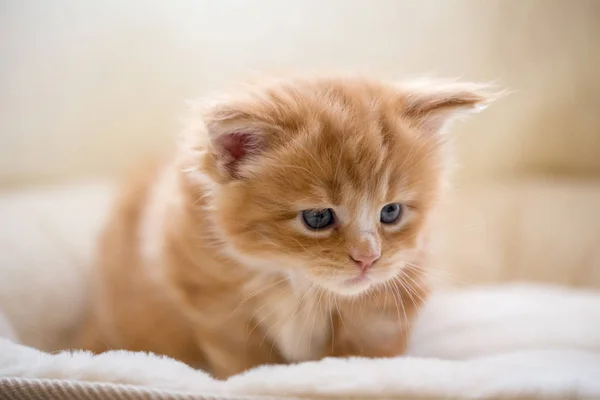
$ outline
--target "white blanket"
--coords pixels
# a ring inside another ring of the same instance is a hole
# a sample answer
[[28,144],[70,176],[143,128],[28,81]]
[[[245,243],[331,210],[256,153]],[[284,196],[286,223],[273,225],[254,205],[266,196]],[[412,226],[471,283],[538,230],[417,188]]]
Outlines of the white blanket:
[[[279,396],[312,399],[334,398],[427,399],[456,398],[557,399],[572,398],[589,399],[600,398],[600,294],[556,287],[513,285],[478,288],[437,294],[424,309],[417,324],[406,356],[388,359],[331,359],[288,366],[263,366],[221,382],[170,359],[147,354],[116,351],[96,356],[83,352],[48,354],[5,340],[0,340],[0,389],[25,387],[32,382],[26,378],[59,380],[77,393],[103,393],[110,398],[105,390],[112,388],[111,396],[158,396],[165,393],[175,399],[178,392],[220,396],[224,398],[235,395]],[[72,385],[72,381],[93,383],[100,386],[90,389]],[[37,381],[42,387],[58,381]],[[154,388],[145,393],[140,387]],[[102,386],[100,382],[112,384]]]

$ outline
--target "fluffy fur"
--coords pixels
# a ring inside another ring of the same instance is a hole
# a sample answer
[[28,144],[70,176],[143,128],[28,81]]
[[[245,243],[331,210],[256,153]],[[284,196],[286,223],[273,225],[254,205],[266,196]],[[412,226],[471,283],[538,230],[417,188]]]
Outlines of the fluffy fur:
[[[312,360],[331,355],[391,356],[403,352],[412,316],[424,300],[426,289],[424,282],[428,218],[439,197],[444,179],[445,163],[444,125],[459,111],[476,109],[488,101],[477,85],[450,83],[397,84],[352,77],[272,81],[250,86],[202,105],[170,161],[146,169],[127,184],[101,245],[93,312],[83,347],[97,351],[115,348],[149,351],[169,355],[223,378],[260,364]],[[301,222],[302,209],[334,209],[336,223],[330,228],[312,232]],[[401,203],[404,211],[398,223],[386,225],[379,222],[381,208],[390,203]],[[349,254],[380,254],[370,269],[361,272]]]

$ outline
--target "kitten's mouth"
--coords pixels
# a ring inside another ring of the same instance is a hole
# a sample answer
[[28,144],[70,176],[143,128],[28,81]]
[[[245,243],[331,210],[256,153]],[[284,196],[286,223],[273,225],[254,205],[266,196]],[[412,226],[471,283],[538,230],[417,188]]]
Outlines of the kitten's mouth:
[[366,290],[371,286],[373,282],[372,278],[367,275],[369,274],[360,274],[360,275],[349,278],[342,281],[332,290],[339,294],[351,296],[356,295]]
[[354,274],[343,274],[346,276],[337,276],[322,280],[317,278],[317,282],[326,289],[336,294],[344,296],[355,296],[368,290],[374,285],[377,285],[391,278],[388,273],[379,271],[372,271],[364,272],[354,271]]
[[382,271],[371,271],[359,273],[351,277],[340,280],[333,290],[339,294],[352,296],[357,295],[369,289],[374,285],[380,284],[392,278],[394,274],[392,270],[384,270]]

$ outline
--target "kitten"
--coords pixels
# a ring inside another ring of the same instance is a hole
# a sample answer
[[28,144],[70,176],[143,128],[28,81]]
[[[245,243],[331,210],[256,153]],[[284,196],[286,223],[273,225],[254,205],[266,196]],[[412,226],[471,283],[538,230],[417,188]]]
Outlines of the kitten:
[[328,356],[390,356],[402,354],[411,320],[426,296],[424,259],[428,218],[441,193],[446,167],[443,128],[460,111],[475,110],[489,101],[477,85],[456,83],[411,85],[352,77],[276,80],[248,87],[203,105],[171,161],[147,169],[128,184],[102,239],[92,314],[83,346],[97,352],[109,349],[143,350],[168,355],[223,378],[261,364],[313,360]]

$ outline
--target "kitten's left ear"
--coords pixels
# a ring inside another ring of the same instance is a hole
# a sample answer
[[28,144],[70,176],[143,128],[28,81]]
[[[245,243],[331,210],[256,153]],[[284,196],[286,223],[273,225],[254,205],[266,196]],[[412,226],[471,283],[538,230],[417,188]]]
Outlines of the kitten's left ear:
[[243,104],[223,102],[207,106],[202,111],[203,120],[208,136],[208,148],[210,153],[206,160],[210,163],[211,170],[215,171],[219,177],[225,181],[243,177],[248,165],[267,149],[270,130],[268,124],[262,122],[251,112],[252,108]]
[[402,116],[408,120],[413,126],[423,133],[429,135],[441,134],[452,120],[462,115],[481,111],[500,95],[498,93],[494,94],[488,85],[458,82],[417,81],[419,82],[405,83],[399,85],[402,95]]

